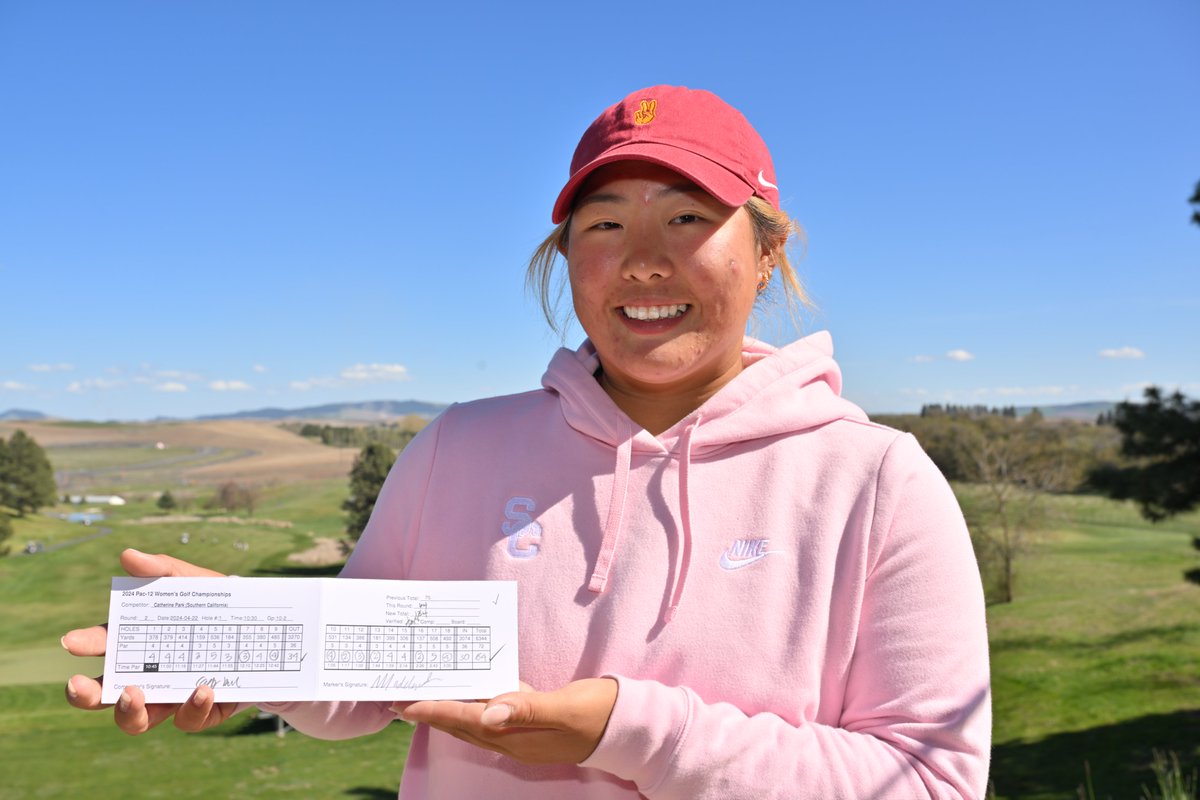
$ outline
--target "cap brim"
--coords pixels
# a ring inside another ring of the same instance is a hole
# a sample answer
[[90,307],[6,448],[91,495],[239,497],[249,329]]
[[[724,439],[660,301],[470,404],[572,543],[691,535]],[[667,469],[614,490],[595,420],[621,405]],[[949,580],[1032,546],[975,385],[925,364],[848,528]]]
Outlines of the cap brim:
[[609,150],[580,169],[572,176],[560,192],[552,211],[552,223],[559,224],[569,216],[578,189],[595,170],[607,164],[629,160],[650,162],[675,171],[692,181],[722,203],[731,207],[740,207],[754,195],[754,189],[739,177],[722,166],[703,156],[675,146],[643,141],[630,143]]

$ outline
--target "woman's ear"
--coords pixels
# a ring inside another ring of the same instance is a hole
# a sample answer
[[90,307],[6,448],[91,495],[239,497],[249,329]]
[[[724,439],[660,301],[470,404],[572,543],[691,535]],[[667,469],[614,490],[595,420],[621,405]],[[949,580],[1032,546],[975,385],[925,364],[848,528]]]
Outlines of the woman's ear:
[[760,249],[759,272],[767,274],[769,276],[773,271],[775,263],[774,250],[763,244]]
[[570,227],[572,222],[573,216],[569,216],[562,225],[561,230],[556,243],[556,247],[559,254],[565,259],[567,255],[568,243]]

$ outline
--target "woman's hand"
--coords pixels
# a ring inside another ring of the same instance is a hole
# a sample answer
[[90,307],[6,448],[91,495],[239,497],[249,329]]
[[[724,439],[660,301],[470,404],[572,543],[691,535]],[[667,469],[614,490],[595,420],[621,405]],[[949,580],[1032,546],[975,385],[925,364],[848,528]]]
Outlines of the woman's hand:
[[[193,732],[218,724],[231,716],[236,707],[234,703],[214,703],[214,693],[210,687],[200,686],[184,704],[146,704],[142,690],[131,685],[122,694],[115,707],[114,716],[117,726],[130,735],[142,733],[172,717],[180,729]],[[120,555],[120,563],[128,574],[135,577],[221,577],[220,573],[165,555],[152,555],[128,548]],[[62,639],[63,647],[75,656],[103,656],[106,650],[107,625],[69,631]],[[66,688],[67,701],[77,708],[92,710],[106,708],[101,702],[101,681],[78,674],[69,679]]]
[[406,721],[425,723],[471,744],[506,755],[518,761],[531,764],[578,763],[589,757],[601,739],[617,697],[617,682],[610,678],[590,678],[575,681],[556,691],[540,692],[522,683],[522,691],[498,696],[486,702],[424,701],[394,707]]

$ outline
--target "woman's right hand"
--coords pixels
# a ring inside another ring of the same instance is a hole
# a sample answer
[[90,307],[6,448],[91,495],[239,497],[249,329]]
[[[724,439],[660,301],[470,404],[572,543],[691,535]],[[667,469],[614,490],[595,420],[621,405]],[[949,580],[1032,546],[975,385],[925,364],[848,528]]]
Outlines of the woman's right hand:
[[[120,729],[131,735],[140,734],[173,717],[177,727],[192,733],[218,724],[233,714],[237,707],[237,703],[215,703],[213,689],[200,685],[187,702],[180,704],[146,704],[143,692],[138,687],[130,686],[125,689],[114,707],[115,722]],[[135,577],[219,577],[223,574],[165,555],[153,555],[127,548],[120,556],[120,563],[128,574]],[[103,656],[106,650],[107,625],[69,631],[62,639],[63,647],[74,656]],[[67,682],[66,695],[69,703],[74,707],[87,710],[98,710],[108,707],[101,703],[102,684],[100,678],[94,679],[77,673]]]

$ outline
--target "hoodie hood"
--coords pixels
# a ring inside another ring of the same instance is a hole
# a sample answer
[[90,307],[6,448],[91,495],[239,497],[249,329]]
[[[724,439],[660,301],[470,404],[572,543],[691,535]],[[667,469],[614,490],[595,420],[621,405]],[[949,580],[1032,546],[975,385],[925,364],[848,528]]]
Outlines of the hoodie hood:
[[587,340],[576,350],[559,349],[542,379],[543,386],[558,395],[564,419],[571,428],[614,448],[614,481],[599,556],[588,585],[591,592],[603,592],[618,552],[633,453],[662,454],[679,459],[679,536],[669,604],[663,621],[670,622],[682,598],[690,561],[692,537],[688,479],[694,457],[728,445],[812,429],[838,419],[867,420],[860,408],[841,397],[841,372],[833,358],[832,340],[828,332],[818,332],[779,349],[747,337],[742,348],[743,370],[711,398],[657,437],[636,425],[603,390],[595,376],[601,365],[593,345]]
[[710,448],[809,429],[837,419],[850,418],[866,421],[866,415],[855,405],[841,397],[841,372],[833,357],[831,334],[822,330],[779,349],[747,336],[742,347],[743,370],[704,404],[656,437],[635,425],[614,403],[594,377],[601,364],[593,346],[586,340],[577,350],[559,349],[541,380],[544,387],[558,394],[566,423],[581,433],[615,447],[630,438],[635,452],[676,452],[686,431],[694,425],[693,452],[702,452]]

